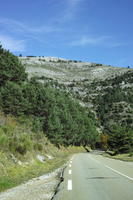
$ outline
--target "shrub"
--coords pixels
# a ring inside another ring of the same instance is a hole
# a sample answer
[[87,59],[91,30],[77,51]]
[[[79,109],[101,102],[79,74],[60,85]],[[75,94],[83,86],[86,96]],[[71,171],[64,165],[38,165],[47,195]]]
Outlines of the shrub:
[[40,151],[44,150],[43,149],[43,148],[42,144],[38,143],[35,143],[34,145],[34,149]]
[[4,148],[8,146],[9,138],[8,137],[4,132],[2,128],[0,128],[0,148]]

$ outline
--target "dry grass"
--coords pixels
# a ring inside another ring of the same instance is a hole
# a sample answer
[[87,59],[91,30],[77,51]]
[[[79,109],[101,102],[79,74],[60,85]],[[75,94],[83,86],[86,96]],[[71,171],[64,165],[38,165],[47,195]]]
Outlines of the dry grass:
[[133,154],[128,153],[126,154],[120,154],[113,156],[110,155],[106,153],[104,154],[103,155],[103,156],[111,158],[120,160],[125,161],[133,162]]

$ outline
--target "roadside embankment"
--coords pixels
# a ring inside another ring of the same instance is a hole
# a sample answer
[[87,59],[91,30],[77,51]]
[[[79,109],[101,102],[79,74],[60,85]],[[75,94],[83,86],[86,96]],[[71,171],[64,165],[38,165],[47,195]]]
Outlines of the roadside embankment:
[[131,153],[119,154],[115,155],[111,155],[108,153],[103,153],[102,155],[106,157],[119,160],[132,162],[133,160],[133,154]]
[[49,141],[45,136],[44,133],[39,132],[37,133],[33,132],[30,126],[30,119],[21,118],[21,119],[17,118],[17,119],[11,116],[5,116],[0,112],[0,192],[5,190],[16,186],[27,181],[45,174],[52,172],[56,169],[61,167],[73,153],[81,152],[85,151],[83,147],[78,147],[70,146],[66,148],[61,146],[58,148],[51,143]]
[[58,169],[50,173],[40,176],[36,178],[34,178],[18,186],[1,193],[0,195],[0,199],[3,200],[26,200],[24,199],[33,200],[49,200],[53,197],[54,193],[55,190],[59,182],[59,180],[58,176],[62,169],[63,168],[58,168]]

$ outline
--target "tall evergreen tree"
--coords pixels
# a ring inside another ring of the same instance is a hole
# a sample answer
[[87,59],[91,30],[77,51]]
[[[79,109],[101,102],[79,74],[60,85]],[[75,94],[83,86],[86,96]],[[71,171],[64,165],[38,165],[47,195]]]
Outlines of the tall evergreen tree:
[[10,81],[18,83],[27,79],[27,74],[26,74],[24,66],[22,65],[18,59],[18,58],[8,51],[2,48],[2,45],[0,45],[0,86],[4,85],[7,81]]

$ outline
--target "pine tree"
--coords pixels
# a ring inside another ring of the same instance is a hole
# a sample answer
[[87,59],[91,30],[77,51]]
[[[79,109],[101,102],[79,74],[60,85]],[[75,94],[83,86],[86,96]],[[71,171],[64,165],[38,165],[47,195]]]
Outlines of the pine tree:
[[24,66],[22,65],[18,59],[18,58],[8,51],[2,48],[2,45],[0,45],[0,86],[6,85],[4,84],[8,81],[10,81],[18,83],[27,79],[27,74],[26,74]]

